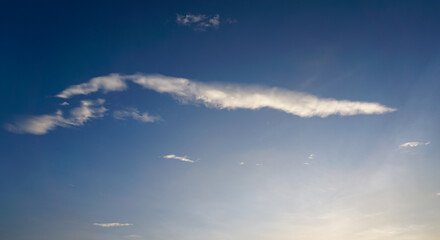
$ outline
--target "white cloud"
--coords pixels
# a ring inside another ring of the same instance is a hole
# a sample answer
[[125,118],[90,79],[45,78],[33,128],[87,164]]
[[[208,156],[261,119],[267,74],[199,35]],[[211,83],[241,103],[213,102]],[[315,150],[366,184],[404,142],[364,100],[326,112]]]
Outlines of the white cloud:
[[134,224],[124,223],[93,223],[94,226],[104,227],[108,228],[109,227],[118,227],[131,226]]
[[314,154],[310,154],[308,157],[308,159],[313,160],[314,158]]
[[101,90],[105,92],[112,91],[124,91],[127,87],[126,82],[122,79],[120,75],[116,74],[111,74],[107,76],[93,78],[89,82],[77,85],[74,85],[66,89],[57,95],[57,97],[62,98],[69,98],[75,95],[86,95]]
[[161,119],[159,116],[152,116],[147,113],[148,112],[141,113],[136,109],[131,109],[127,110],[122,110],[114,111],[113,113],[113,117],[120,120],[124,120],[128,118],[132,118],[139,121],[144,122],[153,122],[157,121]]
[[167,155],[163,156],[163,158],[168,159],[174,159],[185,162],[194,163],[195,161],[190,159],[186,156],[180,157],[182,156],[177,156],[173,154],[169,154],[171,155]]
[[107,109],[101,105],[104,103],[104,99],[100,99],[95,101],[91,101],[87,100],[81,101],[81,106],[72,109],[69,113],[69,117],[65,118],[61,110],[59,110],[55,113],[50,115],[46,115],[32,116],[23,117],[14,123],[10,123],[5,125],[5,129],[11,132],[16,133],[26,133],[40,135],[46,134],[49,131],[59,127],[82,126],[88,121],[93,118],[98,118],[103,117],[103,113],[107,111]]
[[180,25],[188,26],[193,27],[194,30],[204,31],[209,28],[218,28],[220,24],[220,18],[219,14],[214,15],[216,16],[211,17],[201,14],[196,15],[190,14],[183,15],[177,14],[176,22]]
[[242,166],[246,164],[244,162],[240,162],[240,163],[238,164]]
[[[250,109],[255,110],[263,108],[271,108],[302,117],[326,117],[330,115],[350,116],[361,114],[381,114],[397,110],[374,102],[364,102],[343,100],[339,100],[328,98],[320,98],[311,94],[293,91],[274,87],[248,86],[242,85],[202,83],[183,78],[178,78],[159,75],[146,75],[140,74],[120,76],[121,75],[113,74],[106,77],[101,77],[98,79],[108,79],[113,82],[115,78],[122,81],[131,81],[148,89],[156,91],[160,93],[167,93],[172,95],[184,103],[201,103],[210,108],[227,109]],[[88,94],[92,91],[77,91],[79,85],[75,85],[68,88],[58,95],[62,97],[83,94]],[[95,88],[96,92],[101,88]],[[85,83],[86,86],[91,83]]]
[[404,143],[399,146],[401,148],[411,148],[416,147],[429,145],[430,144],[429,140],[428,142],[408,142]]
[[71,105],[67,102],[63,102],[59,105],[64,106],[66,106]]
[[309,165],[311,163],[306,162],[302,163],[305,165]]
[[261,163],[256,163],[256,166],[263,166],[263,164]]

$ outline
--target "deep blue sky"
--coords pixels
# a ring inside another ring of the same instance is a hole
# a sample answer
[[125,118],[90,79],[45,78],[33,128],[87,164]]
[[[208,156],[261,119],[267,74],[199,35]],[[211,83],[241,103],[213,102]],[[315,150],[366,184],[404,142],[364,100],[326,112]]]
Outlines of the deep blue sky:
[[[434,239],[439,236],[440,184],[438,155],[440,84],[440,3],[436,1],[161,1],[136,1],[4,2],[0,5],[0,63],[2,76],[0,83],[0,121],[2,125],[30,115],[53,114],[64,100],[54,96],[70,86],[112,73],[127,74],[161,74],[206,83],[267,86],[308,93],[319,97],[378,103],[398,110],[382,114],[304,118],[273,109],[221,109],[206,107],[202,104],[179,102],[175,98],[129,83],[129,90],[121,92],[98,92],[69,99],[68,109],[78,106],[81,100],[103,98],[108,109],[104,116],[76,127],[58,128],[43,135],[19,134],[0,129],[0,216],[0,238],[13,240],[72,239],[217,239],[362,239]],[[220,25],[201,31],[176,23],[177,14],[220,16]],[[162,120],[151,123],[113,119],[111,111],[125,108],[160,116]],[[196,162],[190,163],[162,157],[171,154],[188,157]],[[105,228],[93,224],[114,222],[134,225]],[[419,146],[405,147],[400,145],[416,141]]]

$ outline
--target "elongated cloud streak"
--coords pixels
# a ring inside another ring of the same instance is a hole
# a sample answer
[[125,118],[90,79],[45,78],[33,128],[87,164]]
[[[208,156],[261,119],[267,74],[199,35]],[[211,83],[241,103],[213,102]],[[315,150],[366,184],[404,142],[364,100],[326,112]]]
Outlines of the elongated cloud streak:
[[430,144],[429,140],[428,142],[408,142],[404,143],[399,146],[401,148],[411,148],[416,147],[429,145]]
[[69,98],[75,95],[85,95],[99,91],[107,92],[112,91],[121,91],[127,88],[126,82],[131,81],[142,86],[147,89],[153,90],[162,93],[168,93],[185,103],[191,102],[204,104],[206,107],[222,109],[250,109],[255,110],[263,108],[271,108],[302,117],[325,117],[332,115],[348,116],[362,114],[381,114],[397,110],[374,102],[365,102],[342,100],[337,100],[329,98],[320,98],[311,94],[298,92],[274,87],[273,88],[254,86],[219,84],[212,84],[202,83],[183,78],[178,78],[159,75],[145,75],[141,74],[129,75],[124,75],[112,74],[108,76],[93,78],[90,82],[72,86],[66,89],[56,96],[63,98]]
[[108,228],[109,227],[118,227],[131,226],[134,224],[124,223],[93,223],[94,226],[104,227]]
[[162,157],[164,158],[167,159],[174,159],[185,162],[194,163],[195,161],[190,159],[185,156],[181,157],[182,156],[177,156],[173,154],[168,155]]
[[55,114],[32,116],[24,117],[14,123],[10,123],[5,125],[5,129],[11,132],[18,133],[27,133],[39,135],[45,134],[49,131],[55,129],[56,127],[60,127],[81,126],[91,119],[96,118],[102,117],[107,110],[106,108],[102,106],[104,100],[100,99],[96,101],[89,101],[87,100],[81,101],[81,106],[72,109],[69,114],[67,118],[64,117],[62,111],[58,110]]

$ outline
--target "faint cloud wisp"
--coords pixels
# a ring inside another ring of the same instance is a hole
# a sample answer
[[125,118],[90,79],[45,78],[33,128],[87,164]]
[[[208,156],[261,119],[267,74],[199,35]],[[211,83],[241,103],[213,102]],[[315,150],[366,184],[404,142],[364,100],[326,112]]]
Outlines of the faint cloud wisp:
[[401,148],[411,148],[423,146],[426,146],[430,144],[429,140],[428,142],[407,142],[400,145],[398,146]]
[[169,154],[171,155],[166,155],[162,157],[165,159],[173,159],[185,162],[194,163],[195,161],[190,159],[186,156],[180,157],[182,156],[177,156],[173,154]]
[[124,120],[128,118],[131,118],[138,121],[145,122],[153,122],[157,121],[161,119],[159,116],[152,116],[147,113],[148,112],[141,113],[136,109],[131,109],[127,110],[118,110],[113,112],[113,117],[116,119],[120,120]]
[[134,224],[126,223],[93,223],[94,226],[105,227],[105,228],[114,227],[120,227],[131,226]]

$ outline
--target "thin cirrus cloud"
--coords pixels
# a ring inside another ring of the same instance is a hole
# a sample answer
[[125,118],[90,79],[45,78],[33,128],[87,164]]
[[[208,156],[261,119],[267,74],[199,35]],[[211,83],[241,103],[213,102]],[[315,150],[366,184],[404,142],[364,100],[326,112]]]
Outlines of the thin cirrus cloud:
[[126,120],[127,118],[131,118],[138,121],[145,122],[155,122],[161,119],[159,116],[153,116],[146,112],[142,113],[138,111],[140,110],[134,109],[129,109],[127,110],[118,110],[113,112],[113,117],[119,120]]
[[162,157],[165,159],[173,159],[185,162],[194,163],[195,161],[190,159],[186,156],[177,156],[173,154],[169,154],[171,155],[166,155]]
[[114,227],[120,227],[131,226],[134,224],[126,223],[93,223],[94,226],[105,227],[105,228]]
[[56,111],[54,114],[49,114],[33,116],[23,117],[15,122],[11,123],[5,124],[5,129],[11,132],[20,134],[25,133],[40,135],[46,134],[47,132],[56,128],[57,127],[63,127],[82,126],[88,121],[94,118],[102,118],[107,109],[101,105],[105,102],[103,99],[99,99],[95,101],[85,100],[81,101],[81,106],[71,109],[67,117],[66,118],[61,110]]
[[[343,100],[338,100],[330,98],[321,98],[311,94],[274,87],[250,86],[219,83],[217,84],[199,82],[183,78],[179,78],[160,75],[146,75],[142,74],[126,75],[111,74],[111,75],[91,79],[89,82],[69,87],[56,96],[66,99],[76,95],[85,95],[99,91],[107,92],[114,91],[121,91],[127,88],[127,81],[133,82],[147,89],[162,93],[170,94],[179,100],[184,103],[201,103],[210,108],[225,109],[248,109],[255,110],[263,108],[269,108],[279,110],[286,113],[302,117],[327,117],[331,115],[349,116],[363,114],[382,114],[395,111],[397,110],[375,102],[366,102]],[[106,80],[110,82],[105,84]]]
[[187,26],[192,28],[197,31],[205,31],[210,28],[218,28],[220,24],[220,16],[221,15],[217,14],[211,17],[208,16],[203,14],[184,14],[186,15],[177,14],[176,21],[179,25]]
[[398,146],[401,148],[411,148],[423,146],[429,145],[430,144],[429,140],[428,142],[419,142],[416,141],[412,142],[407,142],[400,145]]

